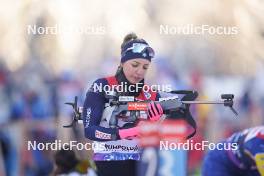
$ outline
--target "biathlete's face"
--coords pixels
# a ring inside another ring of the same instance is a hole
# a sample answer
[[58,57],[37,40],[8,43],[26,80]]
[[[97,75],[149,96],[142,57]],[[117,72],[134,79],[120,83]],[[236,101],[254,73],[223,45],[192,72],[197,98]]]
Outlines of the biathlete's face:
[[126,77],[129,82],[133,84],[139,83],[142,79],[144,79],[146,73],[151,62],[145,59],[137,58],[135,59],[129,60],[122,64],[123,70]]

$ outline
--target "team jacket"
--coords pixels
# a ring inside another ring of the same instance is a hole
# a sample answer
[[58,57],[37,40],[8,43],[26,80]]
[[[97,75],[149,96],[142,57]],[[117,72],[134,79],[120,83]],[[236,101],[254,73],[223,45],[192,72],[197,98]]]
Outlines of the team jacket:
[[264,154],[264,126],[260,126],[253,128],[247,129],[241,132],[235,133],[229,138],[228,137],[227,142],[236,143],[238,144],[238,149],[236,150],[228,150],[228,156],[231,161],[239,168],[245,170],[254,170],[256,166],[254,159],[256,155],[261,153]]
[[[95,146],[104,146],[103,149],[101,148],[94,149],[94,160],[100,161],[119,160],[126,160],[130,159],[135,160],[140,160],[140,149],[137,144],[137,139],[129,139],[131,140],[124,139],[120,140],[118,133],[118,129],[123,128],[132,124],[132,123],[123,118],[118,119],[118,128],[110,128],[106,118],[103,117],[109,116],[112,112],[113,108],[109,107],[109,100],[105,96],[105,89],[100,90],[99,87],[105,87],[119,84],[118,77],[113,76],[111,77],[103,78],[96,80],[88,91],[86,97],[83,108],[83,121],[85,133],[85,137],[96,142],[98,145]],[[148,93],[142,90],[137,94],[136,99],[141,100],[159,100],[159,94],[155,92],[148,91]]]

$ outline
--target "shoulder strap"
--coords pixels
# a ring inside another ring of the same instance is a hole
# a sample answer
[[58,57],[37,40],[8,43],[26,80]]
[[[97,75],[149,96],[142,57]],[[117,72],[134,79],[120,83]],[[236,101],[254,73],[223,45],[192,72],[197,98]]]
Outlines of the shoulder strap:
[[[190,135],[188,135],[187,139],[189,139],[195,135],[196,133],[197,127],[196,122],[193,118],[190,112],[190,108],[189,110],[190,105],[188,104],[187,103],[186,108],[184,111],[184,116],[186,121],[191,125],[194,130]],[[192,101],[194,100],[198,97],[198,93],[196,92],[194,93],[185,95],[181,100],[184,101]]]

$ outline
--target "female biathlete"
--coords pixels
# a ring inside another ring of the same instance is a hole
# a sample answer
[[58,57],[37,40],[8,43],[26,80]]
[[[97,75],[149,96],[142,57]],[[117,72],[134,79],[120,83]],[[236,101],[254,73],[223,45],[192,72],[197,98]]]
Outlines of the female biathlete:
[[148,115],[147,120],[157,121],[164,114],[160,104],[152,102],[159,99],[159,93],[146,88],[144,81],[146,73],[151,63],[151,60],[154,56],[154,51],[144,39],[140,39],[133,33],[126,35],[121,46],[121,58],[120,65],[115,75],[103,78],[100,78],[95,81],[87,93],[83,108],[83,122],[86,137],[98,143],[104,143],[103,149],[95,149],[93,158],[97,167],[99,176],[116,176],[121,175],[132,176],[136,175],[136,165],[140,158],[140,149],[137,142],[138,129],[137,122],[128,118],[118,118],[117,127],[111,129],[107,118],[111,112],[111,108],[109,105],[109,99],[107,98],[105,89],[97,89],[95,88],[107,86],[115,88],[119,87],[116,85],[123,85],[122,89],[115,90],[119,95],[126,96],[134,96],[138,100],[153,100],[149,104],[147,113]]

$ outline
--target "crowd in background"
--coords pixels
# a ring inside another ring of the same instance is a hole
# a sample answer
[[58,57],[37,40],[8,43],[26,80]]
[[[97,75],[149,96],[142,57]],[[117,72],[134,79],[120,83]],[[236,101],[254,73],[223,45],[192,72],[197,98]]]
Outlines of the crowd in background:
[[[77,140],[81,142],[87,142],[82,131],[83,127],[79,125],[75,128],[63,128],[62,126],[71,123],[72,108],[63,103],[73,101],[75,95],[79,97],[79,105],[82,105],[86,90],[92,80],[84,82],[80,76],[75,75],[69,71],[61,73],[58,77],[48,77],[37,70],[24,69],[18,72],[12,73],[6,68],[4,64],[1,64],[0,71],[0,86],[1,102],[0,113],[1,125],[0,136],[1,145],[0,165],[4,167],[0,169],[8,175],[46,175],[51,173],[54,169],[54,151],[50,151],[28,150],[28,141],[34,141],[46,143],[59,139],[65,142],[72,140]],[[233,132],[250,127],[259,125],[263,125],[264,108],[264,95],[254,91],[254,83],[259,80],[253,78],[250,80],[244,80],[242,87],[237,88],[235,95],[235,101],[234,108],[238,111],[239,115],[237,118],[228,108],[216,105],[205,105],[193,106],[192,111],[193,115],[198,125],[198,131],[196,135],[193,139],[196,143],[202,140],[208,140],[212,142],[216,142],[228,136]],[[159,73],[166,83],[171,83],[174,89],[194,89],[199,91],[199,99],[206,100],[206,99],[215,100],[220,98],[220,94],[215,95],[217,98],[207,95],[208,87],[204,87],[219,81],[223,84],[223,90],[229,83],[215,76],[211,84],[209,78],[194,70],[183,78],[175,70],[167,68],[157,62],[156,65],[160,71]],[[206,151],[189,151],[188,169],[189,173],[199,173],[200,166],[203,156]],[[77,154],[83,159],[88,159],[91,155],[91,151],[78,151]],[[158,82],[158,78],[150,81],[153,83]],[[235,77],[233,81],[239,81]],[[215,87],[216,92],[220,89]],[[232,93],[223,91],[223,93]],[[208,83],[205,85],[206,79]]]
[[[135,32],[140,37],[146,39],[155,50],[156,56],[148,72],[146,82],[150,84],[171,84],[173,89],[196,89],[199,93],[198,100],[219,100],[222,93],[231,93],[235,94],[234,107],[240,115],[236,117],[228,108],[218,105],[206,105],[192,106],[192,113],[197,123],[198,129],[194,141],[208,140],[212,142],[216,142],[239,130],[263,124],[264,110],[264,48],[263,28],[264,24],[263,2],[258,0],[226,1],[217,0],[213,1],[209,0],[198,1],[188,0],[159,1],[137,0],[132,1],[116,0],[115,1],[91,0],[67,1],[55,0],[39,1],[35,0],[21,1],[11,0],[0,2],[0,152],[0,175],[14,176],[19,175],[33,176],[38,175],[47,175],[55,171],[54,160],[54,151],[27,150],[27,141],[33,141],[46,143],[59,139],[63,142],[74,140],[81,142],[88,142],[84,137],[82,125],[78,125],[74,128],[62,128],[71,122],[72,114],[72,108],[64,103],[73,101],[75,96],[79,96],[78,103],[82,105],[88,88],[96,78],[114,74],[120,61],[120,45],[124,36],[130,32]],[[234,35],[186,34],[165,33],[160,31],[161,25],[173,28],[191,25],[198,27],[205,25],[213,27],[234,27],[238,29],[238,33]],[[189,175],[199,173],[202,158],[206,151],[188,151],[188,169]],[[31,33],[27,28],[35,26],[40,28],[61,26],[62,31],[72,27],[78,29],[87,29],[88,33],[82,33],[78,30],[51,34]],[[82,160],[91,159],[91,151],[77,151],[77,157]]]

